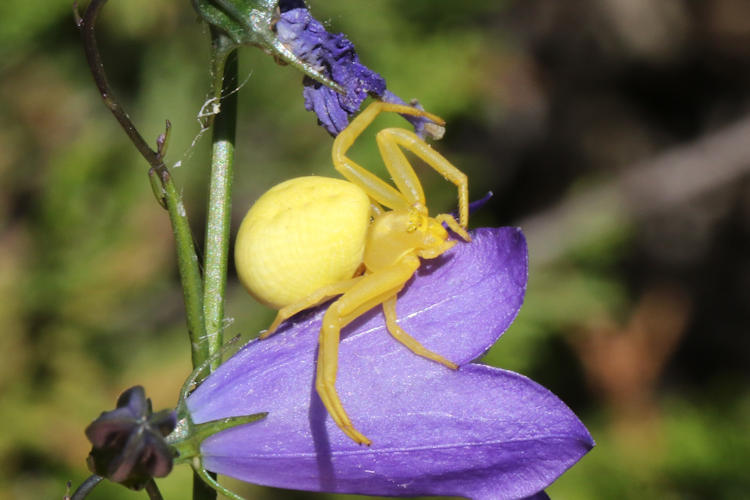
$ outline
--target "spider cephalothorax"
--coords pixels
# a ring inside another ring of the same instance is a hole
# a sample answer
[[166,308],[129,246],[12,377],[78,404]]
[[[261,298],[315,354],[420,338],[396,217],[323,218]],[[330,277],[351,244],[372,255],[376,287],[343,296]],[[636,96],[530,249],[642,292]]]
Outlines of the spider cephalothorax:
[[[261,338],[270,336],[286,318],[336,296],[341,296],[327,308],[321,327],[315,389],[337,425],[357,443],[370,444],[369,440],[354,427],[345,411],[335,388],[340,330],[350,322],[376,306],[382,305],[389,333],[417,354],[456,369],[455,364],[424,347],[396,324],[396,296],[420,265],[420,258],[434,259],[455,245],[444,225],[466,241],[471,241],[466,229],[468,222],[468,182],[466,176],[412,132],[396,128],[382,129],[376,137],[380,153],[396,187],[391,186],[346,156],[346,152],[363,130],[383,111],[422,116],[442,125],[443,121],[432,114],[407,106],[376,102],[368,107],[335,138],[333,149],[333,166],[350,182],[323,177],[303,177],[289,180],[271,189],[256,202],[245,217],[238,233],[235,254],[238,275],[248,291],[260,301],[279,310],[276,319]],[[401,148],[413,153],[458,187],[459,220],[448,214],[429,215],[421,184]]]

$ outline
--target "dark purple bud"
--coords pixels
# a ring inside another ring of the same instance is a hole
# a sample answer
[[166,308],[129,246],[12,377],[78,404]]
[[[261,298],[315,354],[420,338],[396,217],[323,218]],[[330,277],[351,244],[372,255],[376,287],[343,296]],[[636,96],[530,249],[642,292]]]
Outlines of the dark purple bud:
[[173,453],[164,439],[176,426],[176,416],[174,411],[166,410],[153,414],[151,401],[145,397],[144,389],[140,386],[135,386],[124,392],[118,399],[117,408],[103,413],[86,428],[86,434],[93,446],[87,461],[90,470],[96,474],[135,490],[142,489],[151,478],[167,476],[172,469]]

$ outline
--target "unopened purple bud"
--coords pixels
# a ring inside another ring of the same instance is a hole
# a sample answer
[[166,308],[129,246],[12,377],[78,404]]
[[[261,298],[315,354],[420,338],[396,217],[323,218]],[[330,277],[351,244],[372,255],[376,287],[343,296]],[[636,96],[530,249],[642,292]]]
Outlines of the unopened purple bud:
[[165,477],[171,472],[174,454],[163,439],[176,427],[176,416],[174,411],[169,410],[153,413],[150,399],[146,399],[143,387],[134,386],[123,393],[118,399],[117,408],[103,413],[86,428],[86,434],[93,446],[87,461],[90,470],[96,474],[135,490],[142,489],[152,477]]

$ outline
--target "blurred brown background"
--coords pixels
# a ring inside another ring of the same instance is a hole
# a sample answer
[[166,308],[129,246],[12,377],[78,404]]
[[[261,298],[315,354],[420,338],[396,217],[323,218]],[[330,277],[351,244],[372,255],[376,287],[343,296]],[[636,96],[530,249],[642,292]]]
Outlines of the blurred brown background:
[[[521,225],[529,240],[531,267],[527,300],[517,321],[484,361],[524,373],[550,388],[580,415],[599,445],[548,490],[554,499],[733,499],[748,496],[750,451],[750,292],[750,3],[745,0],[514,0],[473,2],[372,0],[364,2],[311,1],[311,11],[333,31],[344,31],[357,47],[362,61],[386,77],[389,89],[406,99],[414,98],[449,122],[445,139],[435,146],[470,176],[472,199],[494,191],[493,201],[473,217],[472,225]],[[168,217],[153,200],[142,160],[99,100],[85,64],[69,3],[49,0],[10,0],[0,6],[0,417],[0,498],[61,498],[68,478],[77,484],[87,475],[84,460],[89,448],[82,430],[128,386],[143,383],[157,408],[174,406],[179,386],[191,369]],[[146,137],[155,139],[168,117],[174,126],[168,159],[173,165],[201,248],[209,135],[190,145],[200,131],[196,118],[208,88],[208,38],[187,1],[111,0],[98,25],[100,45],[113,86]],[[241,81],[234,219],[238,224],[251,202],[277,181],[303,174],[335,175],[329,161],[331,139],[302,107],[300,75],[251,47],[241,51]],[[254,335],[271,321],[272,312],[254,304],[230,275],[227,333]],[[427,169],[420,169],[431,208],[450,210],[455,193]],[[166,498],[188,498],[189,469],[182,467],[161,483]],[[253,498],[325,498],[318,495],[231,484]],[[375,145],[364,139],[357,149],[360,160],[382,175]],[[109,484],[89,498],[126,499],[143,497]]]

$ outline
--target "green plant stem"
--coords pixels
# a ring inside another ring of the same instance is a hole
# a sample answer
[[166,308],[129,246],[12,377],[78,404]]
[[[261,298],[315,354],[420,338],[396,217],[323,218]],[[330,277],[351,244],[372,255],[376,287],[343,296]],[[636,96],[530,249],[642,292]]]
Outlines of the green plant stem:
[[99,12],[107,0],[91,0],[82,17],[76,13],[76,23],[80,31],[88,64],[97,87],[104,102],[121,125],[139,152],[150,165],[149,176],[157,178],[162,190],[160,201],[168,210],[176,242],[178,266],[182,284],[186,310],[187,322],[191,343],[193,366],[199,366],[208,356],[202,298],[202,283],[199,265],[185,208],[180,194],[175,186],[170,172],[163,160],[169,128],[169,122],[164,136],[160,137],[158,150],[153,150],[146,142],[112,92],[105,73],[95,36],[95,24]]
[[[206,356],[202,361],[212,358],[211,365],[212,371],[220,362],[219,354],[223,341],[224,310],[228,263],[231,214],[231,198],[237,107],[237,94],[234,88],[238,75],[236,45],[224,35],[212,28],[212,97],[220,103],[220,113],[213,118],[212,154],[207,215],[203,294],[202,299],[206,333],[205,342]],[[216,491],[207,485],[195,472],[193,478],[193,500],[212,500],[216,498]],[[194,358],[194,368],[199,365]]]
[[104,478],[95,474],[88,477],[76,490],[70,498],[72,500],[84,500],[93,490]]
[[193,500],[215,500],[217,497],[217,493],[212,487],[208,485],[204,479],[200,477],[197,473],[193,473]]
[[163,497],[155,482],[153,478],[145,485],[145,490],[149,496],[149,500],[163,500]]
[[209,356],[209,349],[205,327],[202,290],[203,288],[198,259],[195,251],[193,239],[183,201],[172,179],[170,172],[166,168],[158,173],[164,191],[164,198],[175,238],[178,267],[186,310],[186,316],[189,336],[191,341],[191,353],[193,366],[200,366]]
[[[232,42],[216,30],[212,30],[213,97],[220,99],[220,113],[214,117],[213,129],[212,154],[206,232],[203,298],[209,357],[218,352],[223,342],[224,310],[230,240],[230,232],[234,150],[237,112],[237,53]],[[212,369],[221,362],[218,355],[212,363]]]

